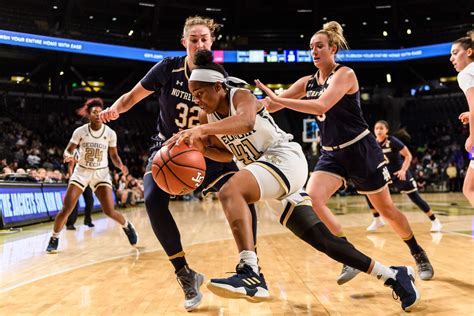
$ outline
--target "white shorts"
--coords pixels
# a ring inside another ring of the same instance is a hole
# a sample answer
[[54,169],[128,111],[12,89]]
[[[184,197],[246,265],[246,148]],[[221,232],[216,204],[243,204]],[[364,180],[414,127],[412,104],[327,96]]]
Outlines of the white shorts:
[[76,165],[73,173],[69,181],[69,184],[79,187],[83,192],[88,185],[93,189],[94,193],[99,186],[108,186],[112,189],[112,183],[111,178],[108,167],[99,169],[90,169],[86,168]]
[[474,170],[474,160],[471,160],[469,164],[470,168],[473,168]]
[[301,189],[306,182],[308,175],[308,167],[307,162],[301,147],[297,142],[285,142],[271,147],[256,161],[246,166],[245,169],[251,172],[255,177],[260,188],[260,199],[283,199],[287,196]]

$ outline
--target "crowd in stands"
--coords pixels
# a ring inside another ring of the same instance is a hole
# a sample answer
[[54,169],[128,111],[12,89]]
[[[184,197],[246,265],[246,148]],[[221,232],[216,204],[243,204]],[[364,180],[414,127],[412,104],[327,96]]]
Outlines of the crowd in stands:
[[[0,179],[9,174],[26,174],[31,179],[42,182],[67,182],[68,174],[62,158],[63,152],[75,128],[85,123],[75,113],[73,107],[66,107],[67,102],[59,100],[52,102],[48,99],[46,105],[34,99],[17,98],[4,105],[6,115],[0,116],[0,129],[2,133],[2,140],[0,144]],[[411,170],[422,192],[445,191],[460,191],[468,161],[463,145],[469,131],[459,123],[457,117],[464,109],[460,98],[450,96],[442,98],[409,101],[402,112],[401,119],[404,126],[411,135],[411,139],[401,139],[406,143],[413,155]],[[110,126],[116,131],[118,138],[119,153],[125,164],[129,167],[130,175],[122,175],[112,168],[115,189],[120,205],[131,205],[143,200],[143,183],[142,178],[148,155],[147,149],[150,137],[154,132],[154,121],[156,114],[139,113],[139,115],[124,117],[117,121],[111,122]],[[430,111],[429,104],[434,102],[438,111]],[[442,104],[453,108],[444,109]],[[82,104],[76,101],[78,107]]]

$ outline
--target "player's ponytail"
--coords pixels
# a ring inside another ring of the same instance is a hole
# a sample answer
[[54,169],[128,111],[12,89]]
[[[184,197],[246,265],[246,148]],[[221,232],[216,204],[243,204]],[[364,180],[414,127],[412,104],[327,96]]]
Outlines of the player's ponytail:
[[194,56],[194,60],[193,63],[197,66],[203,66],[208,65],[213,63],[213,55],[211,51],[202,49],[197,51]]
[[324,24],[322,29],[316,32],[316,34],[325,34],[328,38],[328,40],[329,46],[336,45],[337,49],[337,51],[349,48],[348,44],[343,34],[343,29],[341,25],[337,22],[335,21],[331,21]]
[[227,74],[224,68],[219,64],[214,63],[213,60],[213,54],[210,50],[202,49],[195,52],[193,63],[200,69],[209,69],[217,71],[224,75],[224,77],[227,77]]
[[[406,141],[412,140],[411,139],[411,135],[407,132],[406,128],[401,128],[391,133],[390,134],[398,138],[400,138]],[[390,127],[388,122],[384,120],[379,120],[374,124],[383,124],[388,131],[390,130]]]

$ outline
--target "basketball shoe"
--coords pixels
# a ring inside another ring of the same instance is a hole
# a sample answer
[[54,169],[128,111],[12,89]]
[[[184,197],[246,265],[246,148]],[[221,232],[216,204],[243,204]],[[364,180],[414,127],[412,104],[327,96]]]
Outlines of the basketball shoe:
[[139,238],[132,223],[129,220],[127,227],[122,227],[122,228],[126,235],[131,245],[134,246],[138,243]]
[[51,253],[56,253],[59,251],[57,251],[59,240],[59,238],[57,237],[51,237],[49,241],[48,245],[46,249],[46,252]]
[[182,268],[176,272],[178,282],[182,288],[184,292],[185,296],[184,307],[187,311],[192,311],[198,307],[202,300],[202,295],[199,290],[204,280],[204,275],[196,272],[191,269],[186,265]]
[[211,279],[207,284],[207,288],[216,295],[227,298],[244,298],[251,302],[259,302],[268,299],[270,296],[263,274],[256,274],[250,266],[246,264],[241,260],[239,264],[236,267],[236,274],[228,278],[216,279]]
[[379,228],[385,226],[385,223],[380,216],[378,217],[374,217],[372,223],[365,229],[369,232],[373,232],[377,230]]
[[431,227],[430,232],[440,232],[442,229],[442,225],[438,218],[434,219],[436,220],[431,221],[432,226]]
[[353,268],[347,265],[343,265],[343,267],[340,275],[337,280],[337,284],[340,285],[341,285],[351,280],[361,272],[360,270]]
[[425,251],[422,249],[419,253],[413,254],[413,256],[415,260],[417,268],[417,271],[420,277],[420,279],[425,280],[429,280],[433,278],[434,274],[434,270],[427,256]]
[[412,267],[407,267],[403,266],[399,267],[393,267],[392,265],[391,269],[396,271],[396,275],[395,279],[387,279],[384,285],[392,288],[395,295],[391,295],[396,299],[400,298],[401,304],[402,309],[407,312],[411,311],[418,303],[421,297],[414,283],[415,281],[414,272]]

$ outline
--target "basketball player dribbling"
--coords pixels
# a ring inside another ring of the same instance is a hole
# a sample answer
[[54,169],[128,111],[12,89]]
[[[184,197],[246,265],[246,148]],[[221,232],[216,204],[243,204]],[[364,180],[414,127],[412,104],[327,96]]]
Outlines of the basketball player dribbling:
[[465,149],[470,155],[471,162],[470,163],[465,178],[463,186],[463,193],[474,208],[474,122],[474,62],[474,49],[473,45],[474,35],[474,30],[467,33],[467,36],[460,38],[453,42],[451,49],[451,55],[450,60],[454,67],[459,73],[457,78],[459,85],[466,97],[470,111],[461,114],[459,118],[463,124],[469,124],[469,136],[465,143]]
[[[223,67],[213,62],[212,52],[203,50],[196,53],[194,64],[198,66],[192,71],[189,81],[189,88],[202,110],[199,116],[201,125],[180,132],[169,140],[168,143],[183,141],[200,149],[204,154],[218,160],[220,156],[230,160],[234,155],[245,167],[231,177],[219,190],[218,195],[235,239],[239,251],[240,261],[236,268],[236,274],[228,278],[209,280],[208,287],[214,294],[229,298],[244,298],[255,303],[269,298],[268,288],[258,265],[258,259],[254,249],[251,220],[247,205],[263,199],[277,199],[285,202],[285,206],[279,221],[300,238],[316,249],[325,253],[331,258],[357,268],[384,281],[386,286],[390,286],[400,298],[402,308],[406,311],[413,309],[421,297],[414,285],[413,269],[409,267],[387,267],[373,260],[357,250],[348,242],[331,234],[312,209],[310,199],[302,188],[306,181],[308,172],[307,162],[300,145],[291,141],[293,136],[284,132],[279,128],[266,110],[248,90],[235,88],[229,85],[229,82],[238,82],[237,78],[227,77]],[[213,148],[207,148],[208,138],[217,138],[220,142],[220,147],[215,141]]]
[[[419,275],[422,280],[433,279],[434,271],[425,252],[419,245],[405,216],[393,203],[388,188],[391,178],[381,149],[370,132],[361,112],[359,86],[354,70],[336,63],[335,57],[338,50],[348,47],[340,24],[334,21],[327,23],[311,37],[310,44],[314,64],[318,69],[315,74],[303,77],[296,81],[289,89],[278,96],[258,80],[256,80],[257,86],[267,94],[268,109],[272,112],[285,107],[298,111],[315,115],[320,129],[322,146],[321,155],[307,185],[307,190],[312,199],[314,210],[334,235],[345,238],[340,224],[326,204],[330,198],[348,178],[354,183],[358,192],[367,196],[376,209],[390,224],[396,233],[404,240],[416,262]],[[357,275],[358,271],[351,266],[344,266],[341,274],[337,280],[338,284],[343,284]],[[299,100],[305,96],[306,100]]]
[[[415,205],[427,215],[431,222],[431,232],[439,232],[443,226],[435,215],[426,201],[419,195],[417,184],[409,169],[412,160],[412,156],[407,146],[401,140],[394,136],[388,134],[389,130],[389,125],[387,121],[383,120],[378,120],[374,126],[374,132],[377,142],[381,147],[387,162],[387,167],[391,175],[393,185],[399,189],[401,193],[405,193]],[[372,212],[374,220],[366,230],[372,232],[384,225],[379,213],[375,209],[367,198],[368,205]]]
[[[133,225],[119,212],[115,210],[114,203],[111,178],[108,166],[108,154],[116,167],[122,170],[123,173],[128,173],[128,169],[122,162],[117,151],[117,137],[115,131],[100,121],[99,114],[103,109],[103,102],[99,97],[87,100],[80,112],[84,116],[89,118],[90,123],[82,125],[75,130],[63,156],[66,163],[73,161],[77,162],[69,182],[64,201],[62,210],[57,215],[54,222],[53,232],[46,250],[49,253],[56,253],[58,248],[59,240],[59,235],[78,200],[80,196],[88,185],[92,188],[100,202],[103,212],[121,225],[132,247],[138,243],[138,236]],[[79,146],[79,158],[76,157],[75,152]]]
[[[155,92],[157,97],[160,110],[157,122],[157,130],[158,134],[152,137],[153,145],[150,149],[150,155],[144,178],[145,205],[154,233],[164,249],[175,270],[178,282],[182,288],[185,296],[184,307],[187,311],[195,310],[201,302],[202,296],[200,289],[204,279],[203,275],[189,268],[181,241],[179,230],[169,208],[170,195],[159,188],[152,177],[151,168],[153,157],[162,146],[164,142],[181,129],[186,129],[199,124],[198,114],[199,106],[195,104],[191,94],[188,89],[188,79],[191,72],[194,68],[193,59],[196,51],[204,49],[211,49],[215,37],[214,35],[220,26],[211,19],[198,16],[186,18],[181,41],[186,50],[187,56],[167,58],[156,64],[134,88],[120,97],[111,107],[103,111],[100,115],[103,122],[118,119],[120,114],[126,112],[141,100]],[[203,185],[206,191],[216,191],[238,169],[235,163],[220,163],[206,158],[206,175]],[[255,207],[250,205],[254,230],[254,239],[256,239],[256,224]]]

